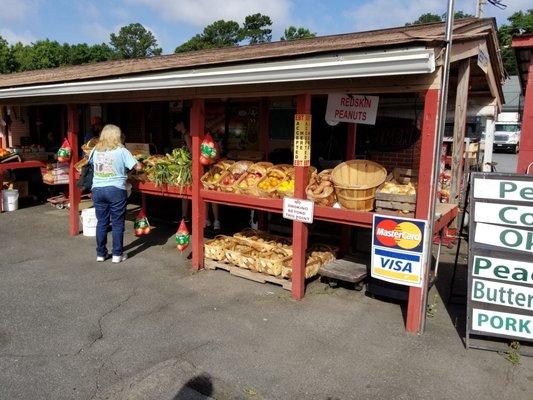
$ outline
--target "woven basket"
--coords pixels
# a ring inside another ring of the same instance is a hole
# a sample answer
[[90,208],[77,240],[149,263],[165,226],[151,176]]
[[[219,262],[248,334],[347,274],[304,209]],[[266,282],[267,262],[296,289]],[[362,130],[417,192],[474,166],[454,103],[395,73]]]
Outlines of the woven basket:
[[385,168],[379,164],[368,160],[352,160],[342,163],[333,169],[331,176],[335,186],[335,190],[338,201],[343,208],[361,211],[370,211],[373,209],[375,193],[378,186],[384,182],[387,176],[387,172]]
[[225,256],[227,261],[232,264],[238,267],[245,269],[249,269],[256,270],[256,255],[257,251],[255,251],[250,247],[237,242],[225,248]]
[[[235,186],[241,177],[245,174],[248,169],[254,163],[247,161],[239,161],[234,163],[227,169],[227,173],[220,179],[218,186],[219,190],[226,192],[235,192]],[[224,178],[229,174],[233,174],[235,173],[242,174],[239,178],[231,184],[227,185],[223,184]]]
[[282,272],[284,266],[290,265],[292,257],[282,252],[275,250],[272,251],[260,252],[257,258],[258,273],[259,272],[274,276],[280,276]]
[[264,251],[280,251],[285,253],[288,255],[292,255],[292,248],[290,239],[279,236],[269,234],[249,228],[247,228],[233,236],[235,239],[257,250]]
[[[316,275],[322,265],[320,258],[316,257],[307,257],[306,261],[305,274],[306,279],[310,278]],[[282,267],[282,272],[281,277],[287,279],[292,280],[292,263],[288,263]]]
[[[235,184],[235,192],[241,194],[249,195],[254,196],[258,196],[259,194],[257,187],[257,185],[262,178],[266,175],[268,169],[264,166],[255,164],[248,168],[248,169]],[[260,178],[258,178],[254,185],[248,186],[244,183],[247,177],[253,173],[259,173],[263,176]]]
[[[220,181],[224,178],[227,173],[226,168],[222,165],[216,164],[207,171],[200,179],[205,189],[213,190],[217,190]],[[217,173],[221,176],[216,180],[209,179],[216,174]]]
[[204,253],[206,258],[212,259],[218,261],[226,261],[226,248],[234,243],[235,239],[227,236],[220,235],[205,243],[204,248]]
[[[277,189],[281,183],[286,177],[285,172],[280,168],[276,166],[269,169],[265,177],[260,180],[257,185],[257,192],[260,197],[269,198],[277,198],[278,196]],[[262,189],[261,186],[263,182],[269,179],[269,177],[275,177],[279,179],[279,183],[275,186],[268,189]]]

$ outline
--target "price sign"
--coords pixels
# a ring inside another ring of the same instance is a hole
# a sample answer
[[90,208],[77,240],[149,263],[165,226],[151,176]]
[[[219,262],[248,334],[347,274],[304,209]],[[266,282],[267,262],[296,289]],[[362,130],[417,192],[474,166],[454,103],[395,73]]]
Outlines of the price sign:
[[286,197],[283,200],[283,218],[296,221],[307,223],[313,223],[314,207],[314,202],[312,201]]
[[310,166],[311,146],[311,114],[296,114],[295,117],[294,140],[294,159],[293,166]]

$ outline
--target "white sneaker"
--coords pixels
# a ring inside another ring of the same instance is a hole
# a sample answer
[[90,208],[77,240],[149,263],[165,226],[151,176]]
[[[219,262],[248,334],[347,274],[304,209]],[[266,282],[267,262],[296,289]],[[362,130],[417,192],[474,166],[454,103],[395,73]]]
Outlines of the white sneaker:
[[122,254],[124,255],[118,256],[113,255],[112,260],[113,263],[119,263],[126,260],[127,258],[126,254]]
[[104,262],[106,259],[106,257],[104,256],[97,256],[96,261],[99,262]]

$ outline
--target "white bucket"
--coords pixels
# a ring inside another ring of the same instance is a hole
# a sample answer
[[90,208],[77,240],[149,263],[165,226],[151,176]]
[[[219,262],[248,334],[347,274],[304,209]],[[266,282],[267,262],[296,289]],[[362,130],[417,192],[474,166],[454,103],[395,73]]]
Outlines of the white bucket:
[[96,232],[97,220],[94,208],[86,208],[88,209],[83,209],[81,214],[83,229],[83,235],[86,236],[92,236],[92,237],[96,236]]
[[2,198],[3,204],[3,210],[6,211],[14,211],[18,209],[18,204],[19,194],[18,190],[14,189],[7,189],[2,191],[3,195],[2,194],[3,200]]

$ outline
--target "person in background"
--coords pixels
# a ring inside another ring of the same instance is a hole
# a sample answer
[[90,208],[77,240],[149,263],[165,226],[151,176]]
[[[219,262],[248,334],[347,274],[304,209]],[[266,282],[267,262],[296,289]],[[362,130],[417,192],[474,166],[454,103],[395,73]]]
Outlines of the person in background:
[[[211,237],[220,233],[221,225],[219,218],[219,208],[218,204],[208,203],[205,209],[205,218],[204,235],[207,237]],[[173,142],[177,146],[187,146],[190,150],[192,147],[192,141],[189,129],[188,128],[188,122],[184,117],[176,119],[174,127]],[[187,221],[185,222],[190,223],[190,215],[189,213],[190,209],[190,200],[182,200],[182,217]],[[209,215],[210,207],[214,218],[213,222],[211,222]],[[182,115],[187,115],[187,112]]]
[[90,160],[93,164],[94,172],[92,187],[92,196],[97,218],[96,238],[97,246],[97,262],[103,262],[108,258],[107,239],[107,232],[110,221],[112,224],[112,263],[119,263],[127,258],[123,251],[123,242],[127,197],[126,185],[127,171],[133,169],[139,170],[143,167],[123,145],[124,138],[119,127],[109,124],[102,128],[99,140],[90,156]]
[[82,144],[84,144],[88,143],[91,139],[100,137],[99,136],[101,131],[102,131],[103,125],[102,118],[98,116],[94,116],[96,117],[92,117],[90,122],[91,126],[89,130],[85,133],[84,138],[84,140]]

